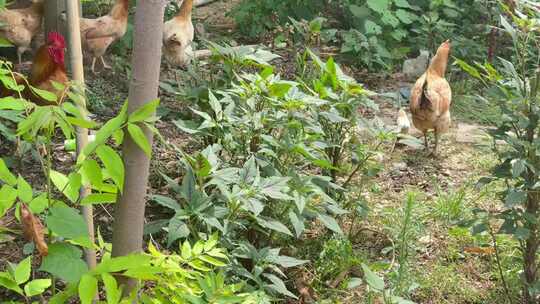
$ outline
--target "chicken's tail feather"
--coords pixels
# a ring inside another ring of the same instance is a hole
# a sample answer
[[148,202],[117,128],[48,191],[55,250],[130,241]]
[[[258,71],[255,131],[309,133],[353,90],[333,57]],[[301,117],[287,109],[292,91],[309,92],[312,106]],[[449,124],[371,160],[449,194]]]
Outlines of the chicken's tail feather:
[[428,83],[427,79],[426,79],[422,87],[422,93],[420,97],[420,109],[429,109],[431,105],[431,101],[429,99],[426,94]]

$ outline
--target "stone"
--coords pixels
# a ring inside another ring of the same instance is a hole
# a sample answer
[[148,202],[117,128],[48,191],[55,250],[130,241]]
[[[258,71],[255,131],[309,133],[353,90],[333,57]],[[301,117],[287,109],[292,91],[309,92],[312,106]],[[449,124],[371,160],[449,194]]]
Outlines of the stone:
[[429,60],[429,52],[426,50],[421,50],[419,56],[415,58],[405,60],[403,64],[403,73],[408,79],[412,80],[417,78],[421,76],[426,70],[428,66]]

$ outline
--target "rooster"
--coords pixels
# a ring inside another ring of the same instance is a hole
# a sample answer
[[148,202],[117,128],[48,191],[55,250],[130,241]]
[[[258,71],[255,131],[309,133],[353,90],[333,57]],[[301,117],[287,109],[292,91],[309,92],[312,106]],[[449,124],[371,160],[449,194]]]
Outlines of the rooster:
[[127,30],[129,10],[129,0],[117,0],[109,14],[96,19],[81,18],[81,36],[83,48],[86,52],[92,56],[92,61],[91,70],[95,75],[95,66],[97,58],[100,58],[104,68],[109,69],[111,68],[105,61],[103,57],[108,47],[115,41],[124,36]]
[[[64,100],[68,86],[69,80],[67,76],[64,62],[65,42],[64,37],[55,31],[48,34],[46,44],[39,48],[33,60],[30,75],[27,79],[16,73],[14,79],[17,85],[23,85],[24,88],[20,94],[24,98],[38,105],[46,105],[59,104]],[[0,97],[13,96],[19,96],[19,92],[7,87],[4,83],[0,83]],[[51,101],[42,97],[33,88],[50,92],[56,95],[56,101]]]
[[176,66],[185,67],[189,62],[193,56],[193,52],[191,44],[194,38],[194,27],[191,19],[192,15],[193,0],[184,0],[180,8],[178,13],[175,17],[164,24],[163,37],[163,55],[170,64]]
[[451,122],[450,107],[452,96],[451,88],[445,77],[451,46],[450,41],[448,40],[440,45],[427,70],[416,82],[412,90],[411,95],[410,109],[414,126],[424,134],[425,149],[429,150],[427,135],[428,130],[434,129],[435,139],[433,154],[437,154],[438,143],[440,135],[449,129]]
[[0,11],[0,37],[3,37],[16,46],[19,66],[22,61],[22,56],[26,51],[30,50],[30,46],[32,39],[39,31],[41,27],[42,19],[44,12],[44,5],[43,0],[33,0],[31,5],[27,8],[15,9],[10,10],[6,9]]

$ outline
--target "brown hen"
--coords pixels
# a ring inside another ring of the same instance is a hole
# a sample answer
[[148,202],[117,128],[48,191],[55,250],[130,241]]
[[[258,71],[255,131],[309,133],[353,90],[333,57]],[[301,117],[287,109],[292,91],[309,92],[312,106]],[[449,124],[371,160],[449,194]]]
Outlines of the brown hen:
[[445,77],[451,46],[450,41],[448,40],[441,44],[431,62],[427,70],[416,82],[412,90],[410,106],[414,126],[424,134],[425,146],[426,150],[429,150],[427,135],[428,130],[434,130],[435,138],[435,142],[433,154],[437,153],[439,139],[441,134],[448,131],[451,123],[450,107],[452,96],[451,88]]

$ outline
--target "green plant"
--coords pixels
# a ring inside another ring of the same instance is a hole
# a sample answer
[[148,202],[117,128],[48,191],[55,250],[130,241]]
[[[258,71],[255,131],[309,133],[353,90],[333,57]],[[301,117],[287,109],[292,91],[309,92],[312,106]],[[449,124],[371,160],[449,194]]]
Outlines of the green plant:
[[235,6],[231,14],[237,23],[242,34],[252,38],[256,37],[273,28],[278,24],[284,24],[289,21],[289,17],[299,20],[301,19],[310,20],[318,14],[325,4],[324,0],[289,0],[285,1],[267,0],[259,0],[255,1],[243,0]]
[[323,284],[328,280],[332,280],[338,277],[343,272],[349,272],[354,267],[360,266],[362,260],[353,252],[352,244],[347,238],[332,238],[324,243],[322,250],[314,264],[317,275],[319,281]]
[[[501,22],[507,35],[511,37],[514,51],[513,62],[500,58],[502,66],[498,69],[489,64],[472,66],[462,61],[457,62],[465,71],[486,85],[489,98],[498,103],[503,115],[497,125],[497,129],[490,132],[494,140],[494,149],[499,158],[499,162],[492,172],[492,176],[481,180],[482,184],[494,180],[505,181],[506,188],[502,195],[501,211],[495,212],[488,210],[478,213],[484,215],[474,228],[476,232],[491,230],[490,219],[497,218],[505,221],[496,233],[508,234],[518,240],[522,254],[523,272],[523,299],[525,303],[535,303],[539,293],[537,272],[538,266],[537,254],[540,243],[538,238],[539,228],[536,220],[540,213],[540,198],[537,192],[540,163],[538,157],[538,122],[540,115],[538,104],[540,100],[540,52],[537,44],[538,34],[538,26],[534,21],[540,14],[539,8],[532,6],[526,6],[520,15],[513,15],[510,22],[502,15]],[[500,270],[501,280],[507,291],[506,296],[511,301],[502,271]],[[497,145],[497,140],[505,142],[507,146]]]

